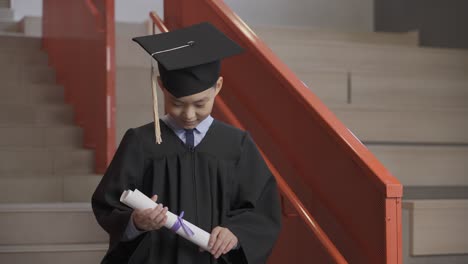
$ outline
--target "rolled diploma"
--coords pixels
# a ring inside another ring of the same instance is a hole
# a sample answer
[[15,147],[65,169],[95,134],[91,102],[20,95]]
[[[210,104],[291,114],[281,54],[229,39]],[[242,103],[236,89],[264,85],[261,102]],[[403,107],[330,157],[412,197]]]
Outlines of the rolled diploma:
[[[142,193],[136,189],[134,191],[128,190],[124,191],[120,197],[120,201],[126,205],[134,209],[138,209],[142,210],[150,208],[155,208],[158,204]],[[183,219],[184,224],[190,228],[195,235],[191,236],[187,235],[181,226],[176,232],[176,233],[207,251],[209,251],[208,245],[210,234],[189,222]],[[164,226],[169,229],[178,221],[178,216],[168,211],[167,214],[167,220]]]

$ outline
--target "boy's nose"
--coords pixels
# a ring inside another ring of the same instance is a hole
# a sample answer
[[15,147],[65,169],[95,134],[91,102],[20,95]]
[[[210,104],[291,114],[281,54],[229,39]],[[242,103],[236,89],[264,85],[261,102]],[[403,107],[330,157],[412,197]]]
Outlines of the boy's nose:
[[195,118],[195,112],[193,108],[189,107],[184,113],[184,119],[188,121],[193,121]]

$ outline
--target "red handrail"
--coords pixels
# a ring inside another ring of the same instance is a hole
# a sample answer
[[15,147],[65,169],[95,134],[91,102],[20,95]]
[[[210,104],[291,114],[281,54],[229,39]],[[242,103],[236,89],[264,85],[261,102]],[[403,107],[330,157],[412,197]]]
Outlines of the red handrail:
[[[169,31],[162,20],[157,14],[155,11],[153,11],[149,13],[149,15],[153,23],[153,25],[157,25],[156,26],[162,34]],[[154,31],[153,29],[153,33],[155,33]]]
[[[259,149],[264,159],[277,181],[281,193],[286,196],[293,206],[299,213],[299,215],[309,228],[313,232],[325,249],[332,257],[335,262],[342,264],[348,263],[341,254],[322,229],[289,186],[281,176],[274,166],[265,155],[261,149]],[[231,124],[239,128],[244,129],[244,127],[224,102],[222,98],[217,97],[215,102],[218,108],[223,114],[229,122]],[[157,14],[156,12],[150,12],[150,17],[154,25],[163,33],[169,31],[162,20]],[[282,208],[284,212],[286,208]]]
[[48,53],[50,65],[56,70],[57,82],[64,86],[65,94],[65,100],[73,107],[75,115],[75,122],[83,128],[83,141],[84,147],[95,149],[95,171],[103,174],[115,153],[115,39],[114,0],[77,0],[73,1],[51,0],[43,0],[43,48]]
[[[171,0],[164,2],[164,21],[170,30],[202,22],[209,21],[246,49],[243,55],[228,59],[223,64],[222,74],[225,78],[225,88],[220,95],[228,107],[251,133],[257,143],[294,191],[301,201],[347,260],[354,263],[401,263],[401,206],[402,186],[369,151],[336,117],[255,34],[222,0]],[[313,254],[321,254],[318,250],[312,249]]]
[[98,9],[96,5],[93,0],[85,0],[85,4],[86,4],[89,10],[94,17],[95,18],[96,28],[99,32],[104,32],[105,30],[103,23],[103,20],[101,14]]

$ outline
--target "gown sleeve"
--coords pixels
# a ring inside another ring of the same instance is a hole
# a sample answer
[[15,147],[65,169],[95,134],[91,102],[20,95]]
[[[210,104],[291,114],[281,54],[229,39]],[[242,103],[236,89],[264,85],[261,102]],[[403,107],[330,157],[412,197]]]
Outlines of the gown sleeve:
[[127,189],[134,189],[140,187],[144,170],[144,156],[141,145],[135,130],[129,129],[125,134],[114,156],[101,181],[97,187],[92,197],[92,208],[98,223],[109,235],[110,239],[108,254],[114,251],[123,257],[131,255],[131,254],[142,239],[136,239],[126,242],[122,241],[133,210],[119,202],[123,191]]
[[231,198],[231,209],[224,224],[239,240],[241,248],[230,252],[227,256],[231,263],[266,263],[268,257],[278,237],[281,226],[281,215],[278,191],[276,181],[269,170],[251,137],[246,133],[243,140],[241,155],[237,164],[234,175],[236,184]]

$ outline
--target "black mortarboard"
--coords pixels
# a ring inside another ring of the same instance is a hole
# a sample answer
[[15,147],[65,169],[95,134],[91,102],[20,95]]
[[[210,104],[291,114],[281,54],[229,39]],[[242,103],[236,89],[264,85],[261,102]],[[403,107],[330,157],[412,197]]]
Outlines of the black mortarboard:
[[[149,53],[158,63],[159,72],[163,85],[171,94],[177,98],[199,93],[214,86],[219,76],[220,71],[221,59],[241,53],[243,49],[211,24],[206,22],[184,28],[164,33],[133,38],[133,40]],[[152,73],[152,81],[154,108],[156,142],[162,143],[158,119],[159,115],[157,110],[156,85],[153,72]]]
[[134,38],[132,39],[142,46],[158,63],[159,71],[163,85],[171,94],[178,98],[198,93],[212,87],[216,82],[219,76],[221,59],[241,53],[243,49],[210,23],[205,22],[199,24],[165,33]]

